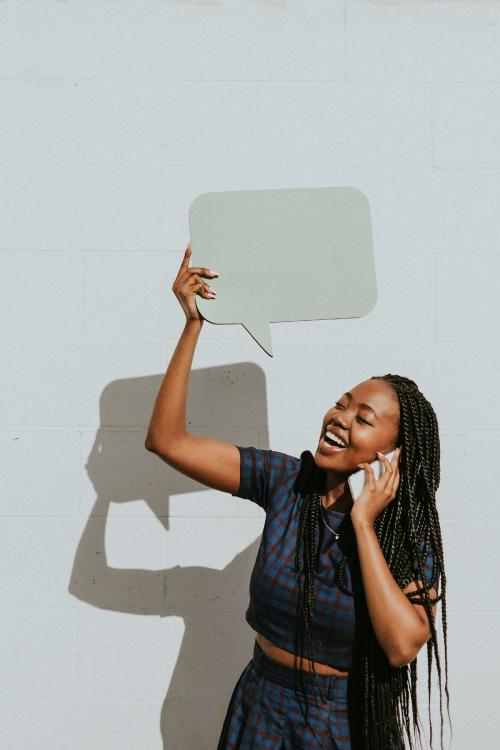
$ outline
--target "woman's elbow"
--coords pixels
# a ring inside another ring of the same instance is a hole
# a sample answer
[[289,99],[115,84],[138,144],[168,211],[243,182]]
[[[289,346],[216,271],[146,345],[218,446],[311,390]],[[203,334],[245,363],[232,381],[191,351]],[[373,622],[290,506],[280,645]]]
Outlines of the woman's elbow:
[[411,664],[416,658],[421,648],[428,639],[428,637],[425,641],[421,642],[417,646],[402,648],[400,650],[394,651],[387,655],[389,663],[392,667],[402,667]]
[[411,654],[408,652],[398,652],[392,654],[388,656],[388,660],[391,667],[397,668],[409,665],[416,657],[417,654]]

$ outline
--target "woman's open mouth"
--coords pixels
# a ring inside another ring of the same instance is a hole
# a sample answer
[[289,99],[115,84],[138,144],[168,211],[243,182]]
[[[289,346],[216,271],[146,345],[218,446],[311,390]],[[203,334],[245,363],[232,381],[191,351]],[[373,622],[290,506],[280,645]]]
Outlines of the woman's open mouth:
[[343,445],[341,441],[328,430],[322,435],[319,445],[322,451],[328,453],[336,453],[345,450],[347,446]]

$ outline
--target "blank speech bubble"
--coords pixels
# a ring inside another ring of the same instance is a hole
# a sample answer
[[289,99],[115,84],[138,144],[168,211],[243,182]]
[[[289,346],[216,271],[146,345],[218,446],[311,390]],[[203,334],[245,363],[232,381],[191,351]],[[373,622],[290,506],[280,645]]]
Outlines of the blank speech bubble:
[[353,186],[233,191],[203,193],[194,200],[189,210],[189,224],[192,256],[191,265],[216,269],[221,275],[209,282],[217,291],[217,298],[209,300],[196,296],[198,310],[207,321],[216,324],[242,324],[261,347],[272,357],[270,322],[277,322],[362,317],[374,307],[377,297],[375,268],[369,204],[365,195]]

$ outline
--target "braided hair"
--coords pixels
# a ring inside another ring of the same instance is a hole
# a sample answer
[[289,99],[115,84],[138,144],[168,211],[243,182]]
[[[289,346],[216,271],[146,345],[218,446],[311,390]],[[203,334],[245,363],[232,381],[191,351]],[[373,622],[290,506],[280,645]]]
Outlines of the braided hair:
[[[440,525],[436,504],[436,493],[440,480],[440,447],[437,417],[430,403],[410,378],[393,373],[369,378],[382,380],[391,385],[400,405],[400,419],[397,445],[403,445],[400,462],[400,479],[396,496],[375,519],[374,528],[387,564],[400,589],[404,589],[415,577],[414,561],[422,584],[417,590],[405,593],[408,599],[423,606],[429,622],[431,636],[426,645],[427,651],[430,747],[432,748],[431,689],[432,658],[434,654],[439,680],[440,740],[443,748],[442,672],[435,625],[431,605],[441,600],[445,664],[445,690],[449,717],[446,594],[446,581]],[[417,659],[401,667],[391,666],[375,635],[361,586],[361,596],[356,597],[356,631],[353,652],[353,668],[349,674],[350,690],[358,715],[351,729],[359,733],[356,745],[365,750],[403,750],[405,735],[410,750],[422,747],[417,704]],[[305,496],[300,511],[295,559],[295,568],[299,582],[299,611],[295,634],[296,652],[303,656],[305,637],[310,667],[319,688],[319,682],[315,668],[313,643],[314,575],[318,560],[316,542],[320,497],[310,493]],[[430,584],[426,582],[422,571],[429,544],[433,553],[433,566]],[[345,593],[356,594],[342,587],[342,574],[346,561],[345,553],[336,574],[337,583]],[[432,599],[429,590],[441,575],[441,593]],[[297,672],[304,681],[304,670],[295,670],[297,687]]]

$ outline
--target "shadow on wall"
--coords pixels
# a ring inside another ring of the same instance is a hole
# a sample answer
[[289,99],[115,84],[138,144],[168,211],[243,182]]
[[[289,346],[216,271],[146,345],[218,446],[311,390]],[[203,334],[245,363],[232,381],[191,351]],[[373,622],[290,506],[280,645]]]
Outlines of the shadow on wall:
[[[174,616],[183,618],[185,630],[175,667],[162,708],[160,725],[165,750],[212,749],[217,742],[227,707],[238,676],[252,655],[254,635],[244,618],[249,596],[249,580],[260,542],[260,536],[221,570],[197,566],[183,567],[179,566],[158,570],[122,569],[108,566],[105,547],[105,533],[110,503],[144,500],[169,534],[169,496],[208,490],[205,486],[176,471],[158,457],[146,451],[144,441],[155,398],[164,374],[112,382],[104,389],[100,401],[100,426],[85,467],[95,490],[96,498],[77,549],[68,591],[80,600],[106,610],[163,617]],[[229,366],[191,371],[187,408],[188,431],[243,445],[254,445],[259,435],[259,447],[266,447],[267,427],[266,387],[263,370],[251,363],[239,363],[233,367]],[[248,502],[228,496],[227,513],[231,512],[231,502]],[[228,414],[235,426],[227,426]]]

